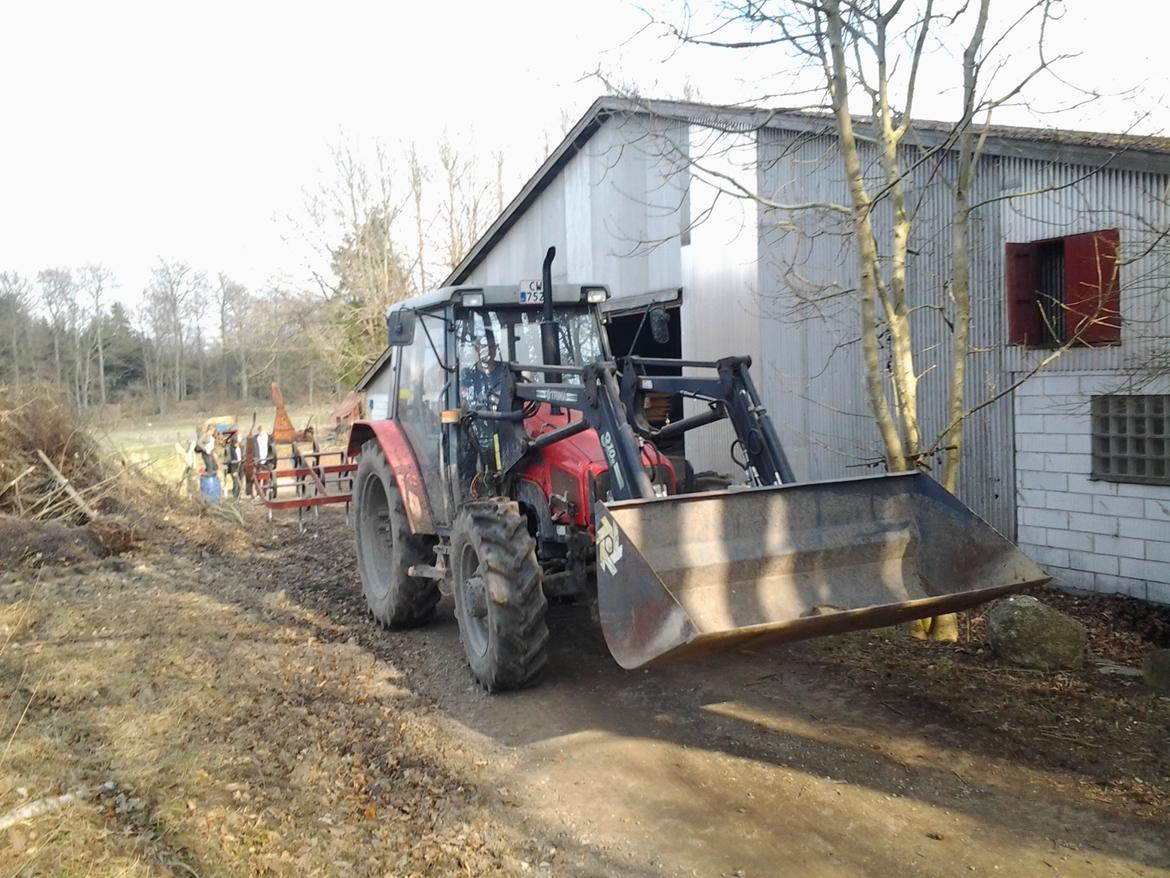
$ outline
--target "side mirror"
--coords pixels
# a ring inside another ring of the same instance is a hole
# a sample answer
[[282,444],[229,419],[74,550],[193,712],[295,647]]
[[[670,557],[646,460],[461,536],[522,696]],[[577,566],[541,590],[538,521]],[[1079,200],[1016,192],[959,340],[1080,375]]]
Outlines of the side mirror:
[[387,316],[388,340],[388,347],[409,345],[413,342],[416,320],[416,312],[403,309],[399,309]]
[[649,313],[649,318],[651,334],[655,342],[659,344],[664,344],[670,341],[670,318],[665,309],[660,306],[653,306]]

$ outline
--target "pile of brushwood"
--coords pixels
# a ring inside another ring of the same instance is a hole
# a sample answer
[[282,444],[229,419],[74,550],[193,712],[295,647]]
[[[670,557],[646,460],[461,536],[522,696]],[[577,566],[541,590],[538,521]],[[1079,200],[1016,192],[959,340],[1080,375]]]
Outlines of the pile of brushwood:
[[144,516],[156,512],[167,491],[145,475],[142,469],[98,444],[66,397],[49,387],[17,391],[0,389],[0,568],[65,563],[124,552],[134,544]]
[[122,506],[125,468],[121,462],[114,463],[80,422],[76,412],[63,396],[48,388],[22,392],[0,392],[0,438],[4,452],[0,457],[0,511],[34,521],[58,521],[81,524],[99,517],[101,511],[109,511]]

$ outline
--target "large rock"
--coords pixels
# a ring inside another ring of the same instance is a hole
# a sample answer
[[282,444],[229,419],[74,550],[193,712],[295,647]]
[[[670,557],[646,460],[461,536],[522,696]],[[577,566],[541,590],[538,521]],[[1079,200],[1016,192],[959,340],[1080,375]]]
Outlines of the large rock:
[[1170,649],[1157,649],[1148,654],[1143,665],[1142,674],[1146,684],[1159,694],[1170,696]]
[[997,603],[987,614],[987,626],[991,645],[996,655],[1009,663],[1023,667],[1045,670],[1080,668],[1084,662],[1087,637],[1086,628],[1079,622],[1030,596],[1017,595]]

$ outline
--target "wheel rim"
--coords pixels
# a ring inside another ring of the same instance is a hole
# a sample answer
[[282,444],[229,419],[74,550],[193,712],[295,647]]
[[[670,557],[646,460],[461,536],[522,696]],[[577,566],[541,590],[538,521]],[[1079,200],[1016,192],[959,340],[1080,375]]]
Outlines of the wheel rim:
[[466,648],[475,655],[482,656],[486,654],[489,640],[487,609],[486,583],[478,556],[473,546],[465,543],[458,561],[458,581],[460,592],[460,612]]
[[361,486],[359,497],[359,507],[362,511],[359,530],[361,550],[367,573],[366,588],[377,593],[384,593],[389,587],[393,574],[393,544],[394,536],[390,520],[389,501],[381,479],[375,474],[371,474]]

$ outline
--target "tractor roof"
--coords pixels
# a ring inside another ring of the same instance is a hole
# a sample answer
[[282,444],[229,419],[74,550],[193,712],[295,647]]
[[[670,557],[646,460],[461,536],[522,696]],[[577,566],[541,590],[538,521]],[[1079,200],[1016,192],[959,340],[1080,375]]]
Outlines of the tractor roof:
[[[444,287],[414,296],[390,306],[388,315],[400,310],[424,310],[460,301],[467,294],[482,294],[484,306],[520,306],[521,284],[507,285],[464,285]],[[604,290],[608,299],[608,288],[602,284],[553,284],[553,301],[557,304],[574,304],[587,301],[587,294],[591,291]],[[534,308],[540,308],[541,304],[534,302],[525,305]]]

